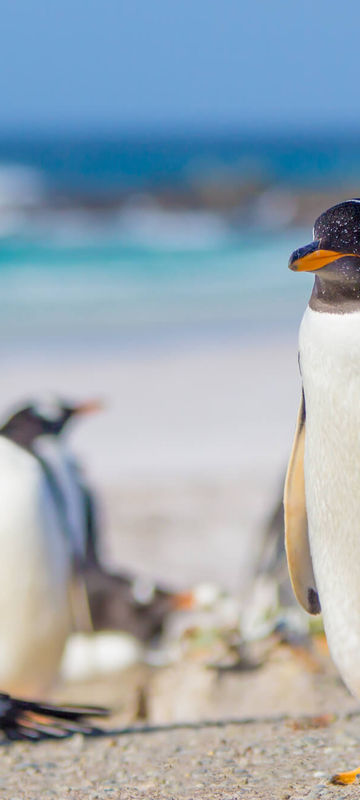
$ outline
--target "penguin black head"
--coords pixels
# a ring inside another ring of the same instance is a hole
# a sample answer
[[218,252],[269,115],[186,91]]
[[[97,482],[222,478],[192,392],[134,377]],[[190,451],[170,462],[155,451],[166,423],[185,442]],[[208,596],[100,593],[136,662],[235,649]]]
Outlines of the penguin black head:
[[313,242],[294,251],[289,259],[289,268],[295,271],[306,271],[317,272],[321,269],[326,269],[328,273],[333,273],[335,266],[341,272],[346,263],[360,275],[360,199],[353,199],[336,205],[322,213],[317,219],[314,226]]
[[337,311],[354,310],[360,310],[360,199],[352,199],[338,204],[323,212],[317,219],[314,226],[314,238],[313,242],[294,251],[289,259],[289,268],[295,271],[315,272],[315,284],[310,306],[315,307],[317,299],[317,310],[334,310],[334,305],[338,306]]
[[93,401],[81,404],[70,405],[65,403],[60,400],[44,403],[36,403],[23,406],[9,417],[5,423],[0,429],[0,435],[5,436],[20,445],[26,448],[30,448],[37,437],[45,435],[50,435],[57,436],[61,434],[69,420],[78,415],[95,411],[101,408],[100,403]]

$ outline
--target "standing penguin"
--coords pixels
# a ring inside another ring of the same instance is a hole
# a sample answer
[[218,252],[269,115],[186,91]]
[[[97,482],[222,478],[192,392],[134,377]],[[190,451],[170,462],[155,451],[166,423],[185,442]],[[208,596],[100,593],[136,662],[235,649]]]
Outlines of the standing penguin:
[[97,401],[89,401],[84,403],[70,404],[55,397],[45,400],[22,405],[14,412],[0,429],[0,436],[4,436],[36,456],[44,468],[58,508],[58,514],[62,515],[65,529],[76,558],[82,561],[89,558],[95,547],[95,540],[97,536],[97,515],[94,495],[87,483],[80,466],[68,447],[64,434],[67,429],[69,422],[86,414],[100,410],[103,406]]
[[[315,279],[312,294],[301,324],[299,339],[299,363],[303,386],[296,432],[285,485],[285,525],[288,565],[295,595],[303,607],[311,614],[322,612],[330,652],[346,684],[356,696],[360,697],[360,397],[360,198],[339,203],[326,211],[315,221],[313,242],[295,251],[290,257],[289,266],[294,271],[314,272]],[[359,768],[333,776],[333,782],[345,784],[353,782],[360,772]]]
[[[102,565],[98,552],[100,535],[96,496],[87,482],[82,467],[67,444],[65,433],[70,421],[79,418],[84,414],[99,410],[103,407],[97,400],[79,404],[67,403],[57,397],[20,406],[0,429],[0,497],[1,493],[1,437],[4,437],[34,456],[42,469],[57,514],[58,526],[69,545],[72,562],[76,568],[76,580],[72,581],[71,606],[76,630],[81,631],[119,630],[128,632],[145,642],[153,640],[161,632],[168,614],[175,610],[187,609],[197,606],[197,593],[187,591],[175,593],[148,580],[136,577],[124,571],[111,572]],[[1,539],[1,506],[0,502],[0,543]],[[0,613],[0,646],[1,642],[1,617]],[[19,488],[19,501],[22,496]]]
[[[49,689],[56,675],[66,640],[73,627],[72,611],[70,596],[73,584],[74,565],[84,552],[84,533],[80,525],[76,526],[76,516],[67,497],[66,477],[56,463],[49,464],[32,451],[33,442],[44,427],[44,415],[40,416],[35,407],[28,406],[12,416],[0,429],[0,545],[2,553],[0,560],[0,688],[26,697],[42,695]],[[49,416],[47,423],[49,435],[59,424],[58,418]],[[73,413],[67,409],[68,418]]]

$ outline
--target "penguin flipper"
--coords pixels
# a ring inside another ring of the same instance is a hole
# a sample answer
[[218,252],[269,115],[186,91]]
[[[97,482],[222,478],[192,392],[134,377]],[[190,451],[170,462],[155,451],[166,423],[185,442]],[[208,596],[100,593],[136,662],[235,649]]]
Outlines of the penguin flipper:
[[308,533],[304,473],[304,456],[306,415],[304,394],[303,391],[299,410],[295,435],[286,477],[284,495],[285,523],[285,543],[289,572],[294,593],[298,601],[309,614],[318,614],[321,610],[312,563]]

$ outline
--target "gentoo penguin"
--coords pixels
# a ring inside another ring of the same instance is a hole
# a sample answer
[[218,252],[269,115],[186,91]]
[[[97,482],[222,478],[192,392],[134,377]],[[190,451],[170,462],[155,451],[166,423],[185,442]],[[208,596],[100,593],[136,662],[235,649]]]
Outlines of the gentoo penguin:
[[77,557],[81,560],[89,558],[95,546],[97,522],[96,505],[94,496],[87,483],[78,462],[68,448],[64,434],[68,428],[69,422],[84,415],[101,409],[102,405],[97,401],[70,404],[53,397],[23,405],[13,412],[6,422],[0,429],[0,435],[5,436],[40,459],[46,472],[59,508],[59,513],[63,515],[68,535]]
[[[66,640],[73,627],[73,622],[70,598],[74,577],[74,563],[84,550],[83,533],[78,531],[64,501],[62,476],[57,474],[54,464],[48,465],[30,449],[36,433],[44,423],[35,410],[30,407],[12,416],[0,430],[0,688],[25,697],[40,696],[48,691],[56,675]],[[49,431],[55,430],[58,422],[55,418],[48,418]]]
[[[356,696],[360,696],[360,198],[339,203],[322,213],[314,224],[313,242],[293,252],[288,267],[297,272],[313,272],[315,278],[311,297],[301,323],[299,339],[299,362],[302,379],[302,394],[295,437],[286,479],[284,500],[287,559],[293,587],[297,599],[310,614],[323,613],[324,626],[331,654],[346,684]],[[333,782],[350,784],[360,772],[359,768],[333,776]]]
[[[65,435],[70,421],[80,418],[83,414],[99,410],[102,406],[97,400],[78,404],[66,402],[58,398],[46,398],[19,406],[0,429],[0,436],[5,436],[34,455],[43,466],[56,505],[63,522],[85,585],[91,627],[93,631],[118,630],[129,632],[144,642],[153,640],[161,631],[167,615],[173,610],[190,608],[197,604],[194,592],[174,593],[148,580],[137,578],[125,572],[111,572],[103,566],[99,557],[99,518],[96,496],[87,481],[81,466],[69,447]],[[82,630],[82,617],[78,615],[76,621],[77,630]],[[89,619],[84,615],[85,630],[89,631]]]

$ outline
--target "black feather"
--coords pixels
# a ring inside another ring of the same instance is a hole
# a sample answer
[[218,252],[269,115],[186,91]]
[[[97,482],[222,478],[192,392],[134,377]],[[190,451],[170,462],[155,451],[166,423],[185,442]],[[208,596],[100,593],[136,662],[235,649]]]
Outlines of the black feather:
[[100,732],[99,728],[93,725],[88,721],[88,717],[106,717],[109,713],[107,709],[95,706],[78,706],[74,705],[60,706],[15,698],[5,693],[0,693],[0,729],[5,737],[11,740],[18,739],[28,739],[34,741],[44,738],[62,738],[77,732],[89,735]]

